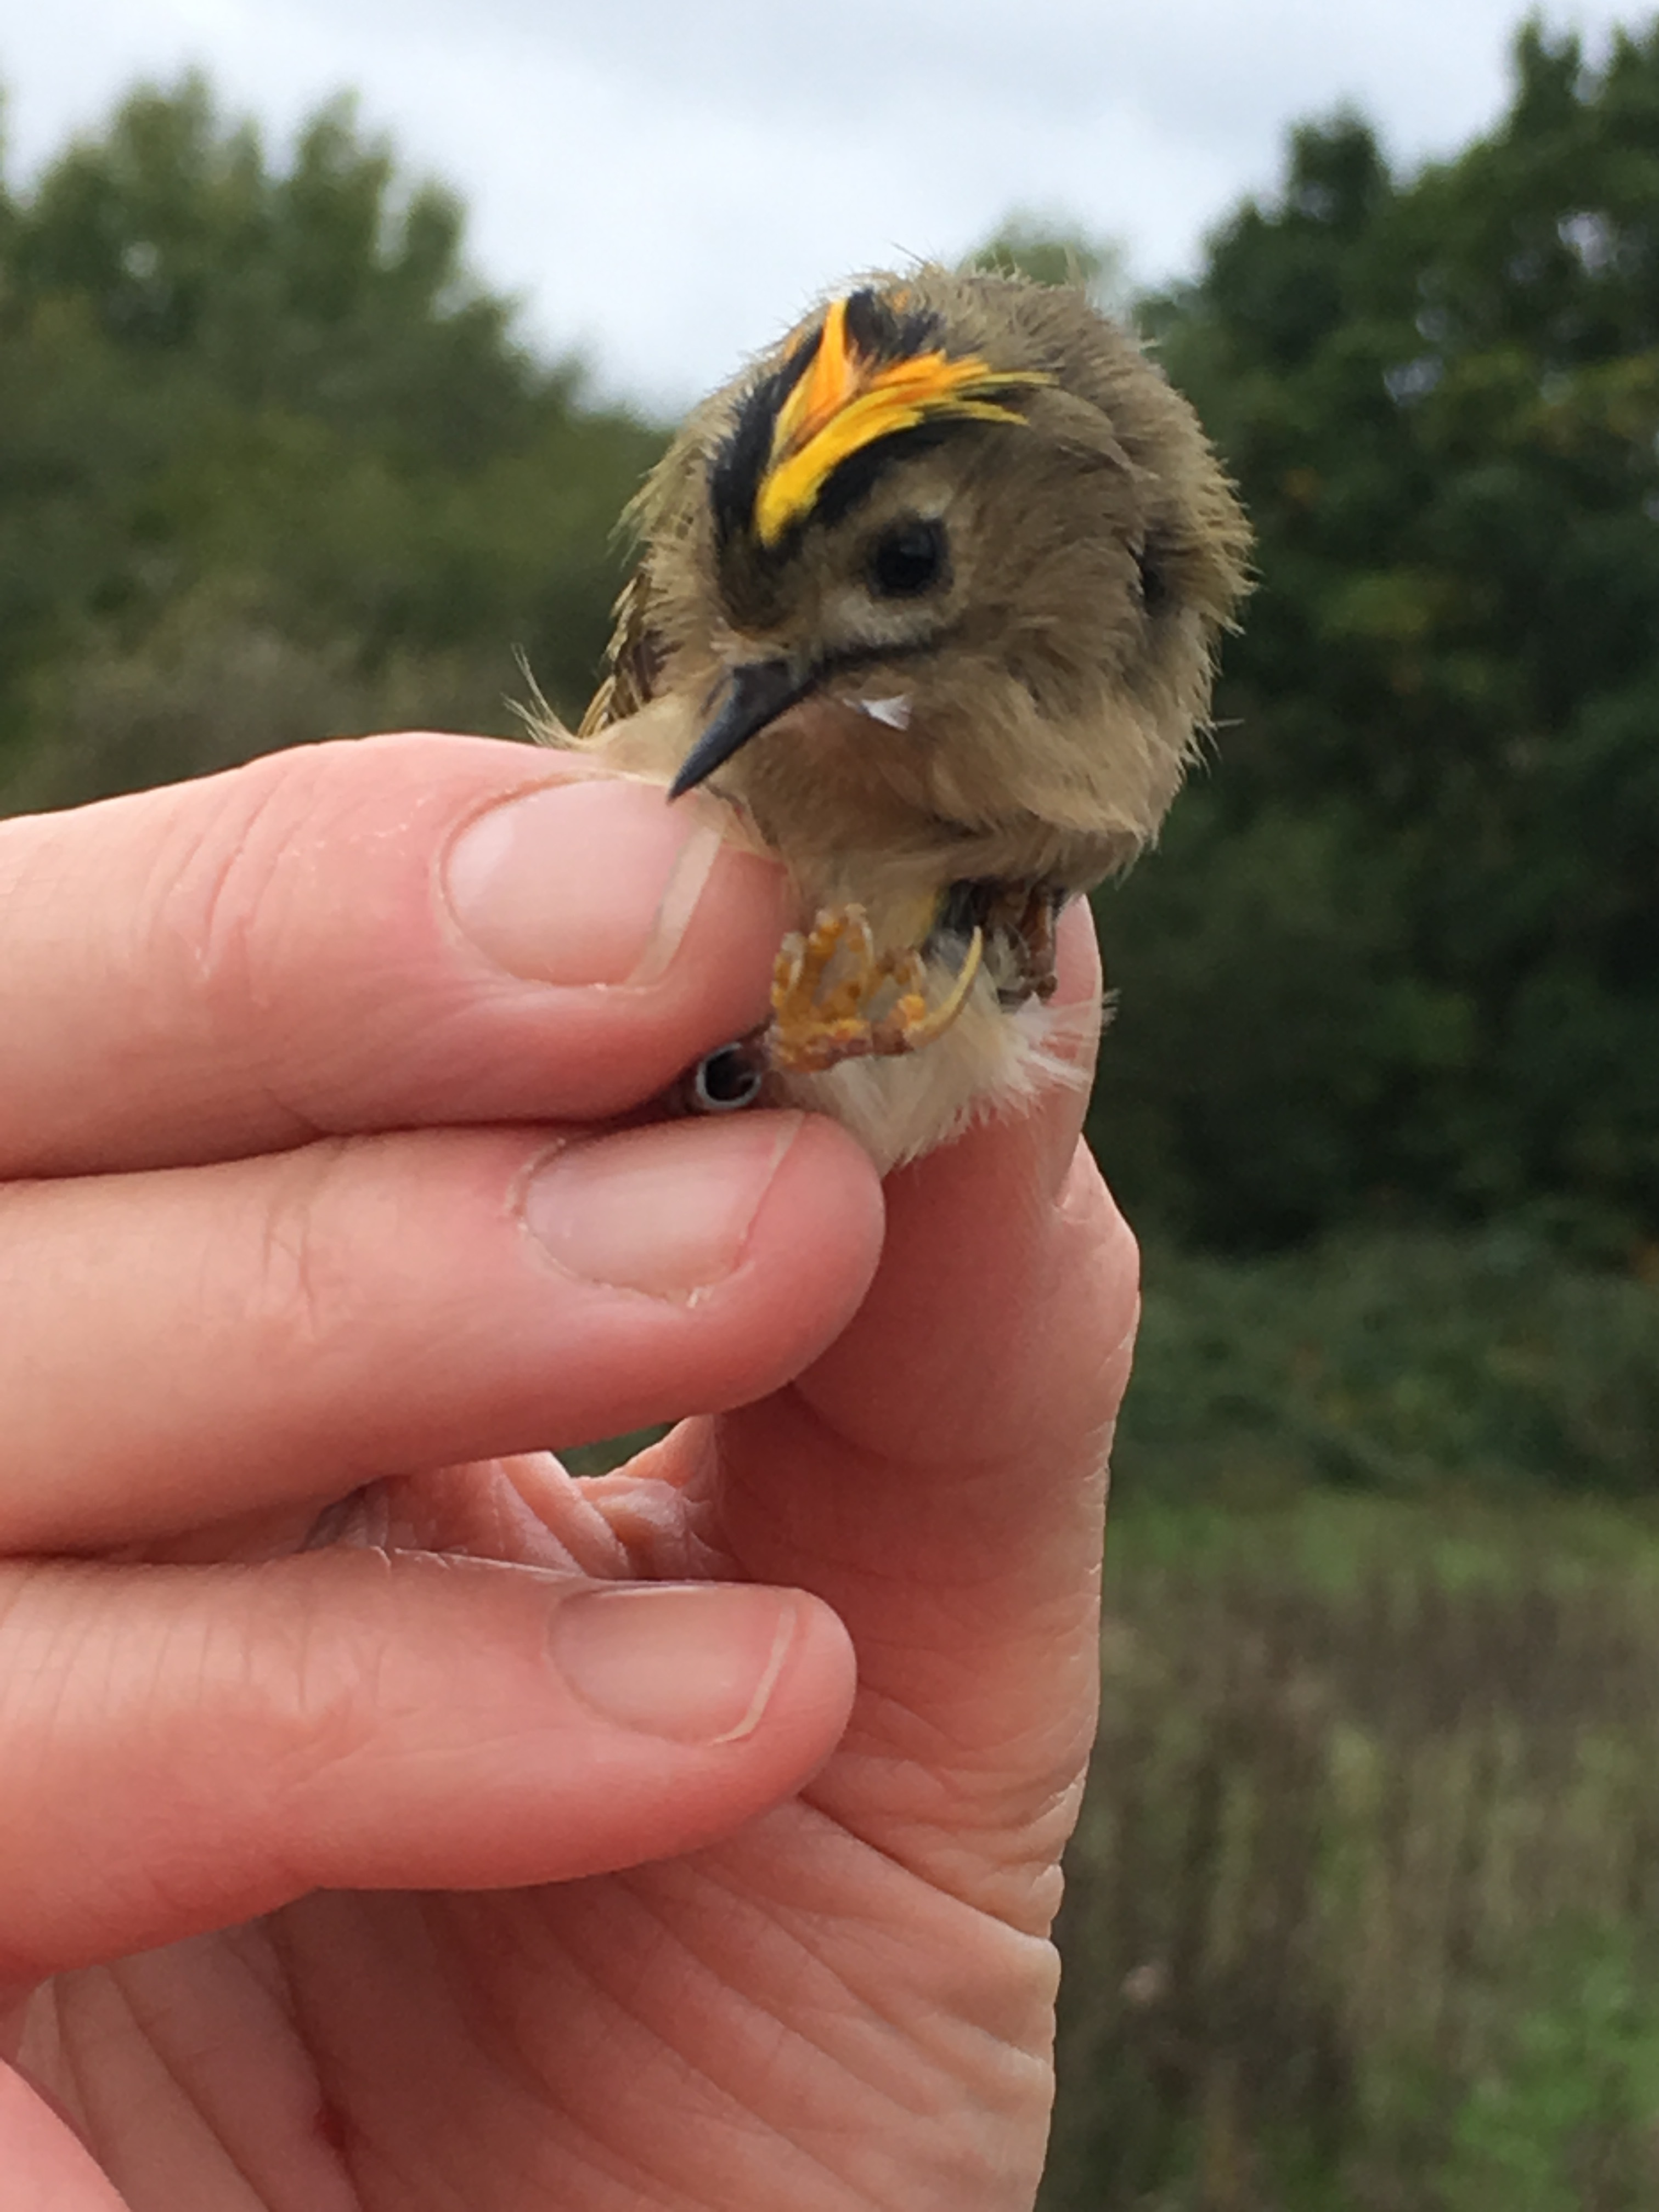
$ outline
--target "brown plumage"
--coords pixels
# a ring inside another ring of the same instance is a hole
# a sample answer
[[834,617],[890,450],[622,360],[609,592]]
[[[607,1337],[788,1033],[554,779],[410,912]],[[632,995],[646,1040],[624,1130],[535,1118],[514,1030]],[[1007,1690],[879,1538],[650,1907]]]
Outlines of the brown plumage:
[[790,866],[806,934],[781,952],[773,1021],[712,1087],[761,1088],[839,1114],[886,1164],[927,1150],[977,1110],[1017,1101],[1054,1067],[1043,1048],[1053,917],[1061,903],[1127,862],[1155,833],[1206,721],[1215,645],[1244,591],[1248,528],[1194,414],[1133,341],[1073,292],[926,266],[902,276],[873,276],[818,309],[761,362],[696,410],[635,502],[643,556],[620,602],[610,673],[574,741],[678,791],[702,781],[743,809],[757,838]]

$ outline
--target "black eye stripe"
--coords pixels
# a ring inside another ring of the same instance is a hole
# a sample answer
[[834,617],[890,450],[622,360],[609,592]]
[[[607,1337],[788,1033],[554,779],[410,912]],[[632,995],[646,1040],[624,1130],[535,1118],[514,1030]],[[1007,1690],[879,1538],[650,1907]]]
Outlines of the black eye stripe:
[[964,425],[949,421],[924,422],[872,441],[842,460],[829,475],[812,510],[812,521],[830,528],[848,516],[872,491],[896,460],[933,449],[960,434]]
[[816,329],[801,340],[782,364],[755,386],[741,402],[735,422],[713,457],[709,478],[709,496],[715,522],[717,542],[723,547],[750,527],[758,488],[769,459],[771,437],[777,414],[810,364],[822,331]]
[[890,526],[876,539],[868,556],[867,574],[872,592],[884,599],[915,597],[936,588],[948,575],[948,550],[944,525],[937,520],[912,518]]

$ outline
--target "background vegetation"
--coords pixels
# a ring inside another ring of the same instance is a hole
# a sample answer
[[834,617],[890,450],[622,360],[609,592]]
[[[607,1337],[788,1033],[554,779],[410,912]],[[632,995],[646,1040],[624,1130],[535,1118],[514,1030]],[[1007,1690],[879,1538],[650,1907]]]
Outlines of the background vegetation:
[[12,805],[66,801],[219,766],[283,743],[410,723],[511,732],[508,695],[524,695],[520,651],[556,702],[580,707],[602,649],[622,562],[611,530],[663,434],[590,397],[578,364],[538,362],[514,337],[512,309],[465,273],[460,207],[444,191],[403,179],[387,149],[359,135],[344,101],[318,115],[285,167],[273,168],[253,127],[220,118],[203,82],[131,98],[100,137],[70,147],[28,193],[0,194],[0,781]]
[[1454,160],[1399,179],[1358,116],[1297,131],[1277,202],[1243,207],[1215,236],[1200,279],[1146,311],[1171,375],[1192,394],[1243,485],[1260,538],[1261,587],[1226,664],[1218,767],[1172,818],[1163,863],[1139,872],[1107,921],[1124,1008],[1101,1091],[1100,1139],[1156,1213],[1186,1238],[1236,1249],[1294,1241],[1343,1219],[1528,1218],[1596,1259],[1629,1260],[1659,1225],[1659,34],[1620,40],[1600,76],[1533,27],[1517,42],[1515,98],[1498,128]]
[[1659,1543],[1644,1519],[1571,1507],[1427,1509],[1327,1495],[1285,1510],[1131,1513],[1115,1532],[1102,1732],[1091,1792],[1068,1863],[1058,2110],[1044,2212],[1648,2212],[1659,2203],[1659,1778],[1651,1753],[1659,1676]]
[[[1051,2212],[1627,2212],[1659,2204],[1659,1807],[1651,1750],[1659,1652],[1659,27],[1621,40],[1594,75],[1574,41],[1523,30],[1508,112],[1455,159],[1398,173],[1358,114],[1295,131],[1279,191],[1223,223],[1194,283],[1135,310],[1225,453],[1260,530],[1260,588],[1224,670],[1215,760],[1181,801],[1160,851],[1098,903],[1119,1012],[1105,1050],[1091,1133],[1149,1243],[1144,1346],[1119,1441],[1102,1760],[1073,1860]],[[621,568],[611,526],[665,435],[522,346],[510,307],[467,274],[459,209],[331,107],[280,163],[193,82],[141,93],[26,189],[0,184],[0,808],[72,802],[319,736],[414,722],[510,732],[520,652],[557,707],[580,710]],[[988,253],[1122,301],[1123,268],[1109,249],[1015,219]]]

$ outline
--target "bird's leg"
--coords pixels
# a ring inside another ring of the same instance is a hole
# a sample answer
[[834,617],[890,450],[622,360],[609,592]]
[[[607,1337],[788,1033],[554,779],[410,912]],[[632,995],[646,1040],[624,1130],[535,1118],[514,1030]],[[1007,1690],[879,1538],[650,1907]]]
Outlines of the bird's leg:
[[918,950],[878,953],[864,908],[852,904],[822,911],[810,932],[785,939],[775,966],[768,1054],[772,1068],[792,1073],[819,1073],[847,1060],[873,1056],[895,1056],[919,1049],[944,1033],[960,1014],[978,972],[983,951],[983,932],[975,928],[963,966],[945,1000],[935,1007],[927,1003],[926,965]]
[[953,939],[963,943],[975,925],[982,929],[988,950],[988,967],[998,987],[999,1000],[1005,1011],[1012,1012],[1034,998],[1045,1003],[1058,988],[1055,969],[1055,924],[1066,895],[1049,881],[963,879],[946,889],[927,950],[936,952]]
[[1015,948],[1019,976],[1029,994],[1045,1003],[1058,988],[1055,927],[1060,900],[1052,885],[1039,884],[1026,887],[1023,904],[1019,902],[1020,885],[1010,885],[1012,911],[1005,926]]

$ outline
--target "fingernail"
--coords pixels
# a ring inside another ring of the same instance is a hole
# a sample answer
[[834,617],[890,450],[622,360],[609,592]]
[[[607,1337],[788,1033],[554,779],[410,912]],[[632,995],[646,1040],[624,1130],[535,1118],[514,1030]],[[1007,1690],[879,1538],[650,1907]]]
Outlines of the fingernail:
[[617,779],[593,778],[547,786],[502,803],[466,824],[450,847],[443,869],[449,907],[463,934],[493,963],[520,977],[566,986],[647,982],[661,974],[671,961],[722,848],[719,823],[708,808],[695,799],[671,803],[659,786]]
[[742,1255],[753,1221],[805,1117],[768,1114],[746,1121],[696,1121],[648,1127],[568,1146],[543,1161],[525,1188],[521,1211],[530,1231],[562,1271],[582,1280],[682,1301],[730,1276]]
[[550,1632],[554,1660],[571,1688],[602,1719],[647,1734],[684,1742],[717,1744],[740,1741],[758,1727],[795,1637],[799,1607],[791,1592],[733,1585],[661,1585],[585,1590],[560,1602]]

